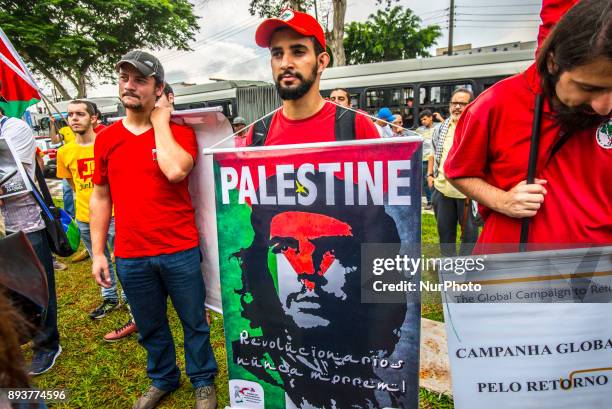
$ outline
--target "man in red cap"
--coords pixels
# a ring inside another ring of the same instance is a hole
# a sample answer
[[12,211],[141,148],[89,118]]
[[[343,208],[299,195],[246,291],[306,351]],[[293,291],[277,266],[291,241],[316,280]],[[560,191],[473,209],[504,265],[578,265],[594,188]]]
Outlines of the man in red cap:
[[372,122],[368,117],[346,109],[324,100],[319,91],[320,76],[330,61],[330,56],[325,50],[326,44],[323,30],[317,20],[307,14],[287,9],[283,11],[279,17],[266,20],[256,30],[256,42],[261,47],[270,48],[272,74],[280,97],[283,101],[282,109],[256,123],[250,130],[245,143],[249,146],[275,145],[374,138],[378,138],[378,134]]

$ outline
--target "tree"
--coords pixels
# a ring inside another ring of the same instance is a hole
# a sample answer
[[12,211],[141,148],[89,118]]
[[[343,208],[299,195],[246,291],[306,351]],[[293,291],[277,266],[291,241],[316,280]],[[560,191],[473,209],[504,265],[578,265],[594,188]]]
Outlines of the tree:
[[126,51],[138,48],[155,49],[173,47],[182,50],[189,50],[188,42],[194,39],[194,34],[199,29],[192,5],[186,0],[0,0],[0,24],[18,51],[35,72],[44,76],[55,86],[66,100],[72,97],[60,81],[65,77],[77,90],[77,98],[87,97],[87,84],[91,83],[93,74],[105,79],[111,79],[114,73],[114,65]]
[[432,25],[422,28],[420,27],[421,19],[412,12],[410,8],[404,9],[401,5],[383,10],[378,10],[376,14],[371,14],[365,23],[353,22],[346,26],[346,36],[344,40],[344,46],[348,64],[359,64],[413,58],[420,56],[429,56],[427,49],[432,46],[441,35],[440,26]]
[[[249,10],[252,15],[257,14],[262,17],[269,17],[278,16],[284,7],[306,12],[316,5],[321,5],[321,20],[325,29],[326,40],[333,56],[333,62],[334,66],[338,66],[345,65],[344,38],[345,17],[347,4],[347,0],[327,0],[323,2],[320,0],[251,0]],[[332,23],[330,30],[329,23],[331,19]]]

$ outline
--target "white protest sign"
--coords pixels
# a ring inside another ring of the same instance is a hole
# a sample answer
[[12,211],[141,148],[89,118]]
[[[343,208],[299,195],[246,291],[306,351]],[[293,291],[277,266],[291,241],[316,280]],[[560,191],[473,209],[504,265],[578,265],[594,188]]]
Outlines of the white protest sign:
[[[612,306],[609,302],[612,288],[609,284],[612,273],[612,248],[608,247],[594,255],[589,249],[500,255],[496,266],[486,271],[469,274],[455,281],[480,283],[482,287],[480,299],[499,299],[500,303],[488,304],[478,303],[479,294],[446,293],[445,316],[455,409],[519,408],[524,409],[573,409],[577,408],[600,409],[611,407],[612,397]],[[538,261],[538,274],[525,268],[525,260],[532,257]],[[582,303],[586,298],[573,296],[581,294],[583,290],[599,303]],[[450,279],[451,272],[442,272],[441,281]],[[534,297],[524,299],[528,293]]]

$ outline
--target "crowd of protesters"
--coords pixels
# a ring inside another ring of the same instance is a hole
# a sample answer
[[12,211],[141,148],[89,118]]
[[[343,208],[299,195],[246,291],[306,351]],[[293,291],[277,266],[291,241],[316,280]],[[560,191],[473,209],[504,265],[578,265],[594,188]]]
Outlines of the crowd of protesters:
[[[326,100],[319,91],[321,75],[330,62],[323,31],[311,15],[287,9],[279,19],[267,19],[257,29],[255,43],[271,51],[271,73],[282,101],[282,109],[250,126],[240,116],[232,119],[235,147],[264,146],[344,140],[419,136],[423,140],[422,158],[424,207],[435,214],[442,255],[456,256],[457,227],[460,231],[459,255],[472,254],[477,243],[518,242],[522,219],[531,218],[529,242],[564,243],[612,243],[612,216],[609,208],[612,197],[612,142],[610,136],[610,113],[612,109],[612,12],[608,0],[582,0],[568,11],[557,6],[542,27],[536,63],[522,73],[495,84],[475,99],[470,89],[456,88],[451,97],[448,118],[426,109],[417,114],[420,125],[412,132],[403,126],[413,120],[382,106],[373,118],[353,108],[350,91],[335,88]],[[128,301],[132,316],[125,326],[103,337],[112,342],[138,331],[138,341],[147,351],[147,372],[152,386],[134,403],[134,408],[152,408],[179,386],[180,372],[166,314],[166,300],[169,295],[185,332],[186,372],[196,392],[196,408],[215,408],[217,403],[213,383],[218,369],[210,343],[195,216],[188,190],[188,177],[198,157],[194,130],[170,121],[174,94],[165,81],[164,70],[158,58],[146,52],[135,49],[116,63],[120,98],[126,110],[126,118],[106,127],[100,124],[100,112],[93,103],[80,99],[69,103],[67,126],[59,127],[52,120],[51,139],[65,144],[58,152],[57,176],[63,179],[64,207],[78,222],[86,252],[76,255],[74,261],[92,257],[92,274],[101,288],[102,303],[88,315],[98,320]],[[45,270],[50,298],[41,332],[34,339],[30,376],[49,371],[62,351],[59,338],[53,259],[37,204],[30,194],[5,199],[1,206],[3,223],[0,230],[25,232]],[[1,135],[9,140],[30,178],[35,178],[35,144],[31,129],[20,119],[4,117],[0,111]],[[535,181],[526,182],[531,130],[538,104],[542,104],[541,132]],[[338,135],[336,123],[343,116],[354,123],[347,135]],[[140,194],[134,194],[134,180],[138,180]],[[479,240],[479,220],[485,221]]]

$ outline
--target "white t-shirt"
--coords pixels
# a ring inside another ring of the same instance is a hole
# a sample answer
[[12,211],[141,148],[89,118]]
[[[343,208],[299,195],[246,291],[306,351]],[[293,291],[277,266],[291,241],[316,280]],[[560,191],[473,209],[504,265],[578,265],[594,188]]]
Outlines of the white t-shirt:
[[392,130],[390,126],[389,125],[381,126],[375,123],[375,126],[378,131],[381,138],[386,138],[393,137],[394,135]]
[[[21,231],[28,233],[40,230],[46,227],[40,215],[40,208],[30,192],[21,195],[13,196],[4,199],[4,204],[0,206],[5,223],[6,230],[14,232]],[[21,161],[26,171],[33,181],[35,174],[35,159],[36,145],[34,136],[30,127],[22,120],[15,118],[8,118],[3,124],[0,130],[0,137],[4,138],[18,156],[14,159]],[[0,117],[1,122],[4,117]]]

